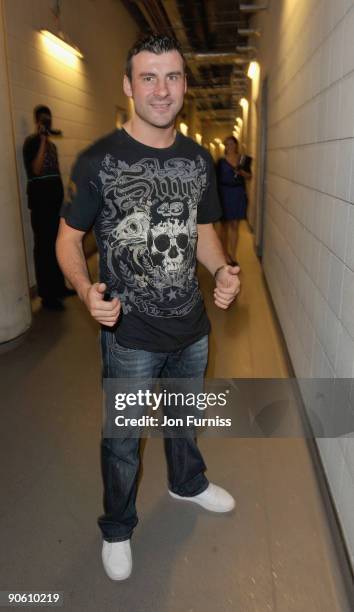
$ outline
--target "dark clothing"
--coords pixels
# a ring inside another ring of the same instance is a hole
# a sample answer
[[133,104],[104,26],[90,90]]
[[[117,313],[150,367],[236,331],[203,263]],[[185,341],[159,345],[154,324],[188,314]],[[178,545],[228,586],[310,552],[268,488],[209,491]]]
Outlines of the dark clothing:
[[223,211],[223,219],[227,221],[230,220],[240,220],[246,218],[247,202],[247,197],[245,185],[245,180],[243,176],[235,174],[235,169],[225,158],[221,158],[218,162],[217,167],[217,174],[219,194]]
[[37,134],[27,136],[23,146],[23,154],[24,162],[28,179],[28,187],[33,181],[37,181],[41,182],[49,177],[53,178],[56,177],[61,181],[60,174],[57,151],[55,144],[48,140],[47,142],[46,151],[40,176],[35,175],[32,169],[32,163],[36,156],[39,150],[41,142],[40,136]]
[[[137,428],[129,425],[124,427],[120,437],[101,439],[101,463],[104,488],[104,514],[99,517],[98,523],[104,539],[110,542],[122,541],[130,538],[138,520],[136,508],[137,483],[140,465],[139,445],[140,441],[135,432]],[[134,392],[143,388],[142,381],[161,377],[165,379],[194,378],[193,386],[194,390],[198,380],[202,391],[204,372],[207,364],[208,346],[208,337],[205,336],[185,349],[168,353],[155,353],[123,347],[116,342],[114,332],[102,330],[101,337],[103,368],[103,377],[110,378],[130,379],[129,392]],[[209,482],[205,474],[206,466],[197,445],[193,428],[189,426],[183,430],[183,438],[180,430],[178,436],[165,434],[164,441],[168,472],[169,490],[182,496],[196,496],[208,487]],[[181,416],[182,407],[177,407],[178,415],[174,412],[175,408],[164,407],[167,417]],[[140,414],[133,412],[131,407],[126,417],[140,417],[144,412],[144,407],[139,407]]]
[[55,245],[59,223],[59,212],[63,201],[64,191],[60,173],[56,148],[53,143],[48,142],[43,166],[40,176],[34,175],[32,168],[32,163],[38,152],[40,145],[40,139],[38,135],[32,135],[27,138],[23,147],[23,156],[28,178],[27,188],[28,206],[31,211],[31,222],[34,240],[34,258],[38,295],[47,301],[51,301],[62,296],[66,289],[63,275],[58,265],[55,252]]
[[212,160],[208,152],[190,139],[177,132],[174,144],[163,149],[147,146],[133,139],[123,128],[98,141],[80,156],[72,172],[71,199],[62,209],[62,215],[70,226],[85,231],[93,225],[100,254],[100,281],[106,283],[111,297],[118,296],[122,304],[123,313],[115,331],[117,341],[121,346],[155,352],[176,351],[191,344],[209,332],[209,324],[195,271],[196,263],[197,223],[211,223],[219,219],[221,215]]

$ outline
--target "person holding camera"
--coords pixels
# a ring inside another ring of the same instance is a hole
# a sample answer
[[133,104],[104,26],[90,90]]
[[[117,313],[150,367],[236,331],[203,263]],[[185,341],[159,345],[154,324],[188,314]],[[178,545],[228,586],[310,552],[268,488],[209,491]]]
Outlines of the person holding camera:
[[57,130],[52,130],[52,117],[51,110],[46,106],[41,105],[34,108],[34,119],[36,127],[36,132],[26,138],[23,147],[23,157],[28,180],[27,185],[28,206],[31,212],[31,222],[34,239],[34,260],[38,294],[41,298],[43,307],[52,310],[62,310],[64,307],[61,300],[67,296],[75,294],[73,290],[67,288],[61,270],[58,265],[55,252],[55,245],[59,223],[59,211],[63,201],[64,193],[62,180],[59,167],[57,149],[54,143],[50,140],[49,136],[62,134]]

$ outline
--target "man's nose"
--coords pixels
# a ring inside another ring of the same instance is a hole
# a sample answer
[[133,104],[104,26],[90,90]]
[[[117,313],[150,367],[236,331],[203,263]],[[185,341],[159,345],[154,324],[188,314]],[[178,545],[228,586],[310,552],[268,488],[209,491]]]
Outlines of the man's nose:
[[162,79],[157,81],[155,87],[154,91],[155,95],[157,95],[161,97],[166,97],[169,93],[169,91],[166,80]]

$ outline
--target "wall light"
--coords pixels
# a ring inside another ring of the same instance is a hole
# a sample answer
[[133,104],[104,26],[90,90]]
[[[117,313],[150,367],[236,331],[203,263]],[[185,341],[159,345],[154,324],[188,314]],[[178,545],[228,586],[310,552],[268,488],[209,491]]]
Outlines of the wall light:
[[241,98],[241,99],[239,103],[240,105],[244,110],[248,108],[248,102],[246,98]]
[[221,143],[222,145],[222,140],[219,138],[214,138],[214,141],[215,143],[220,145]]
[[237,116],[236,121],[237,125],[240,127],[242,126],[243,122],[242,118],[238,117]]
[[259,72],[259,66],[258,62],[254,61],[252,61],[249,65],[247,76],[251,79],[253,80],[258,74]]
[[200,146],[202,143],[202,135],[200,133],[196,133],[195,136],[196,141]]
[[186,123],[182,122],[180,122],[179,127],[180,130],[183,135],[187,136],[188,134],[188,125]]
[[58,58],[70,63],[74,58],[82,58],[84,57],[80,50],[76,47],[68,43],[62,38],[45,29],[41,29],[40,32],[42,35],[46,45],[49,51]]

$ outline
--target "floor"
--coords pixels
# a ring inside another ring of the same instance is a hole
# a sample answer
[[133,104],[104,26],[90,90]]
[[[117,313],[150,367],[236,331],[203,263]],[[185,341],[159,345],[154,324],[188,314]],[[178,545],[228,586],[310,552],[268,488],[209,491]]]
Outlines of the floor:
[[[98,329],[77,298],[68,298],[65,313],[48,313],[34,305],[33,326],[24,343],[13,351],[0,356],[2,411],[0,442],[0,464],[3,499],[0,511],[1,539],[1,590],[63,591],[65,610],[105,612],[341,612],[348,610],[315,476],[305,442],[300,438],[200,438],[200,445],[209,467],[208,477],[231,490],[237,501],[236,511],[230,515],[212,515],[199,508],[174,502],[166,493],[166,477],[161,439],[151,438],[144,447],[144,468],[138,496],[139,524],[133,537],[134,572],[126,583],[113,583],[104,574],[100,561],[100,537],[95,521],[101,510],[101,487],[98,449],[101,413]],[[259,263],[253,252],[252,235],[244,223],[238,256],[241,263],[243,288],[237,304],[227,312],[217,311],[209,299],[212,283],[202,270],[201,281],[213,327],[208,378],[283,378],[289,375],[288,363],[266,293]]]

